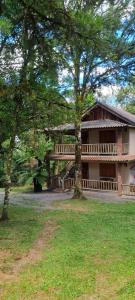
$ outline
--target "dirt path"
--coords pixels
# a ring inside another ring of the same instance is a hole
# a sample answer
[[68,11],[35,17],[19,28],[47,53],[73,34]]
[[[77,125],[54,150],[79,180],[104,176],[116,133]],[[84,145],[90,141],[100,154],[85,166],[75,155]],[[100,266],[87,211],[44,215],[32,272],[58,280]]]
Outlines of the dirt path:
[[34,264],[42,259],[43,250],[49,246],[49,243],[53,235],[57,228],[56,223],[53,222],[49,220],[49,221],[46,222],[41,234],[38,239],[39,240],[36,240],[32,248],[28,253],[28,254],[15,263],[13,268],[12,271],[13,274],[19,273],[22,269],[24,267],[29,264]]
[[38,240],[35,241],[34,244],[27,254],[21,257],[19,260],[15,261],[13,266],[10,271],[11,272],[0,272],[0,283],[4,282],[4,280],[9,280],[9,281],[18,279],[18,275],[26,266],[35,264],[36,263],[42,259],[43,251],[45,249],[49,246],[50,241],[56,230],[58,228],[55,222],[50,220],[48,220],[45,224],[43,229],[38,239]]

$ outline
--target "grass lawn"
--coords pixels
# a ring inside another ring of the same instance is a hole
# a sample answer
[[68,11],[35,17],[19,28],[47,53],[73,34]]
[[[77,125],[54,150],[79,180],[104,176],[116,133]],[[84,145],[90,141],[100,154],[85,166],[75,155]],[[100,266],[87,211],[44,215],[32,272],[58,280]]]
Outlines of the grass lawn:
[[[25,184],[26,185],[18,186],[12,186],[11,188],[11,192],[16,193],[22,193],[33,192],[34,188],[33,185],[29,185]],[[0,192],[4,192],[4,188],[0,188]],[[46,185],[43,185],[43,189],[46,189]]]
[[39,234],[43,227],[43,223],[42,216],[41,214],[41,221],[39,214],[38,214],[34,211],[30,209],[20,208],[13,206],[11,206],[9,210],[10,218],[11,219],[7,222],[9,223],[4,223],[0,222],[0,271],[4,272],[8,271],[7,272],[11,270],[14,263],[14,261],[19,260],[31,247],[33,243],[38,237]]
[[44,249],[40,260],[35,263],[25,265],[15,278],[9,277],[8,280],[1,280],[0,285],[0,300],[7,300],[41,299],[60,300],[81,299],[87,300],[106,299],[131,300],[135,299],[135,203],[102,203],[98,201],[75,201],[71,200],[61,203],[57,203],[57,208],[60,207],[60,210],[46,211],[40,214],[28,209],[18,208],[14,206],[10,209],[11,221],[7,224],[0,224],[0,252],[4,254],[0,260],[0,266],[3,274],[7,274],[11,271],[14,264],[30,249],[42,230],[45,221],[49,220],[53,223],[57,224],[56,231],[52,234],[52,238]]
[[[11,192],[21,193],[25,192],[23,193],[28,192],[33,192],[33,186],[31,185],[24,185],[22,186],[14,186],[11,188]],[[4,188],[0,188],[0,192],[4,192]]]

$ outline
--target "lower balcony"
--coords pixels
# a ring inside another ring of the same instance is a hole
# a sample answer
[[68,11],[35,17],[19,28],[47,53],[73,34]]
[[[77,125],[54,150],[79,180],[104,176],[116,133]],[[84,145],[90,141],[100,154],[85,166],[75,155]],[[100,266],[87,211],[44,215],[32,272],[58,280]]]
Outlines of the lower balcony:
[[[118,182],[116,181],[112,181],[108,180],[106,181],[102,180],[98,180],[82,179],[82,189],[85,190],[106,191],[117,192],[118,190]],[[131,184],[122,184],[121,186],[122,190],[121,193],[122,195],[131,196],[135,196],[135,185]],[[75,179],[73,178],[68,178],[64,180],[64,189],[70,189],[74,188],[75,184]]]
[[[82,144],[82,155],[117,155],[120,151],[121,153],[122,154],[128,154],[128,143],[123,143],[122,145],[118,145],[117,143],[99,143],[97,144]],[[56,144],[55,147],[54,153],[58,155],[71,154],[75,154],[75,144]]]
[[[118,189],[118,183],[113,181],[94,180],[86,179],[82,179],[82,189],[87,190],[95,190],[100,191],[98,190],[107,191],[117,191]],[[74,188],[75,183],[75,179],[73,178],[68,178],[64,180],[64,189],[69,189]]]

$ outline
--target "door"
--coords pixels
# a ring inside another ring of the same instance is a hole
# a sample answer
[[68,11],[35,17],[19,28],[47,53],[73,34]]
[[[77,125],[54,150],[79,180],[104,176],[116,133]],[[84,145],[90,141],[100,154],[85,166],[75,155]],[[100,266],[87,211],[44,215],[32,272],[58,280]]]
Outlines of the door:
[[89,131],[88,130],[86,131],[82,131],[81,137],[82,139],[82,144],[88,144],[89,140]]
[[103,131],[99,131],[99,143],[115,143],[116,141],[116,134],[114,130],[105,130]]
[[82,179],[89,179],[89,164],[87,163],[82,163]]
[[116,178],[116,165],[114,164],[101,163],[100,166],[100,179],[103,180],[114,180],[112,179]]

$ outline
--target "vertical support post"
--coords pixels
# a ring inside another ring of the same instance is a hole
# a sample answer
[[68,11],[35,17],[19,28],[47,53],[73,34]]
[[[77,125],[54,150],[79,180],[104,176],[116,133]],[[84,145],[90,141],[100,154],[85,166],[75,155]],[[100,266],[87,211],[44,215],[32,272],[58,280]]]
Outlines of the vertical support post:
[[119,163],[117,163],[117,174],[118,188],[118,195],[121,196],[122,194],[122,183],[121,170],[121,166],[123,166]]
[[47,174],[48,175],[47,178],[47,188],[50,188],[51,186],[51,174],[50,159],[49,157],[50,151],[47,151],[45,158],[44,156],[44,161],[46,166]]
[[65,187],[64,180],[65,179],[61,179],[61,183],[62,191],[64,192]]
[[117,155],[122,155],[123,150],[122,147],[122,128],[117,128],[117,133],[116,131],[117,135]]
[[[48,177],[47,175],[47,188],[50,188],[52,185],[51,171],[50,160],[49,156],[51,152],[49,149],[46,153],[45,158],[44,156],[44,161],[46,168]],[[47,129],[45,132],[45,138],[48,142],[50,138],[51,137],[49,132]]]
[[58,176],[59,174],[60,164],[60,160],[56,160],[58,161],[55,161],[55,167],[54,172],[54,176]]

